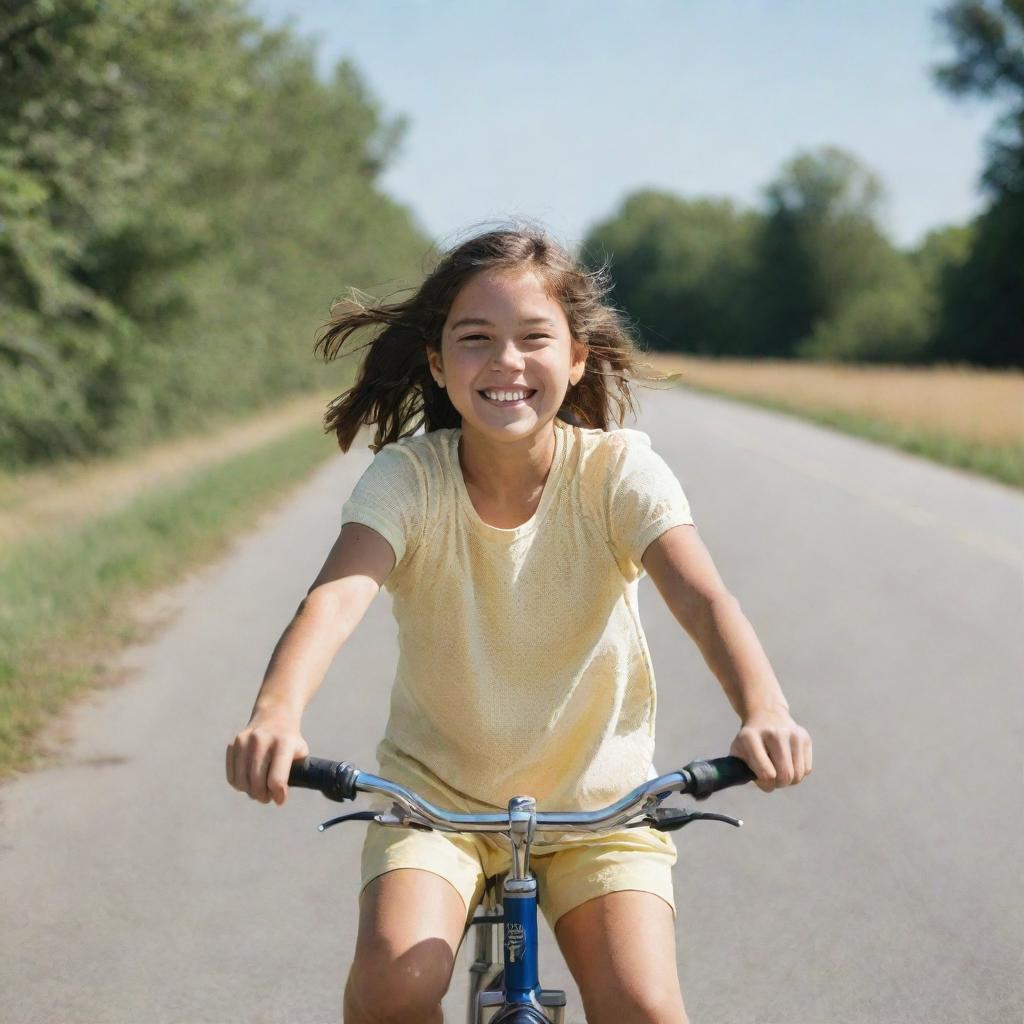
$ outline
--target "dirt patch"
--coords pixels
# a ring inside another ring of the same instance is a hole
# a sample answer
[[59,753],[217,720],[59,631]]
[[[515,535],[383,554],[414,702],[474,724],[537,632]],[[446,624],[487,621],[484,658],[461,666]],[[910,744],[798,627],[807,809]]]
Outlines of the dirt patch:
[[184,437],[155,446],[139,454],[11,474],[0,474],[0,546],[60,531],[122,507],[147,490],[265,444],[302,426],[320,424],[331,394],[304,395],[269,412],[216,432]]

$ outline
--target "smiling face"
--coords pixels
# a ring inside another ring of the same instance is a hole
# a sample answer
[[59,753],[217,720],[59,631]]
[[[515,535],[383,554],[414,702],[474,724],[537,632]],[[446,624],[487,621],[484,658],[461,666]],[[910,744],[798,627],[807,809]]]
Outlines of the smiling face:
[[529,439],[548,426],[562,406],[568,387],[582,379],[586,358],[586,348],[573,342],[567,318],[559,303],[547,294],[542,279],[532,271],[486,270],[473,275],[457,293],[443,327],[440,352],[428,349],[429,368],[436,382],[446,388],[451,402],[462,417],[464,434],[476,431],[497,442]]

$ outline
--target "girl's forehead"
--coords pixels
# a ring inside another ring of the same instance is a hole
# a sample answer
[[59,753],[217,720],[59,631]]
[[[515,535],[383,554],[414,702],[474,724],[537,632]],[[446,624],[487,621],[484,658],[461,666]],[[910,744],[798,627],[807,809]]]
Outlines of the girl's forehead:
[[518,311],[524,309],[533,310],[536,314],[550,316],[557,321],[565,318],[560,305],[548,292],[544,279],[534,271],[527,269],[513,270],[485,270],[473,275],[458,291],[449,310],[449,321],[456,315],[472,314],[474,309],[486,307],[493,311]]

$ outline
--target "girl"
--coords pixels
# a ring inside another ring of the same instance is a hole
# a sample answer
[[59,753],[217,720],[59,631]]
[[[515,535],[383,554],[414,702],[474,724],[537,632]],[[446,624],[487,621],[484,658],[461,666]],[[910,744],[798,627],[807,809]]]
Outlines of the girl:
[[[589,274],[542,231],[531,228],[487,231],[447,252],[411,299],[400,303],[335,308],[316,346],[331,360],[357,328],[382,324],[352,388],[330,404],[325,422],[347,452],[362,424],[376,425],[375,457],[342,510],[341,534],[274,652],[248,724],[227,748],[228,782],[263,803],[286,801],[289,764],[310,752],[300,732],[301,716],[335,655],[383,585],[392,593],[401,650],[385,736],[377,748],[381,774],[404,783],[438,805],[465,810],[505,809],[512,795],[533,795],[539,809],[588,809],[610,803],[657,773],[653,770],[655,691],[649,652],[637,613],[637,580],[647,571],[675,617],[693,638],[742,722],[729,751],[749,763],[762,790],[796,784],[811,770],[811,737],[795,721],[755,633],[719,576],[696,530],[682,487],[641,431],[608,428],[613,402],[621,428],[637,353],[618,313],[603,301],[608,285],[605,269]],[[542,908],[580,990],[588,1022],[686,1021],[676,966],[672,875],[677,850],[667,834],[641,827],[599,837],[573,834],[536,842],[531,860]],[[344,994],[344,1020],[442,1021],[441,1005],[465,926],[483,892],[484,877],[508,867],[506,849],[490,837],[391,828],[370,823],[363,848],[359,927],[355,955]]]

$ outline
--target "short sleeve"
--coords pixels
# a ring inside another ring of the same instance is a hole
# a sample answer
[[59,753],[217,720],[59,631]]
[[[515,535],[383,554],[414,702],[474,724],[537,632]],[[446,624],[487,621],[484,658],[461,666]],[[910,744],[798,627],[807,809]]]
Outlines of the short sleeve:
[[396,569],[418,542],[422,530],[424,515],[423,482],[414,457],[400,442],[385,446],[377,453],[356,484],[349,498],[342,507],[341,526],[351,522],[365,525],[375,530],[389,543],[394,552]]
[[649,435],[638,430],[622,429],[612,432],[617,437],[619,452],[610,467],[608,478],[608,525],[610,546],[625,577],[631,581],[645,574],[641,560],[647,547],[662,534],[674,526],[694,523],[687,498],[679,481],[664,459],[652,450]]

